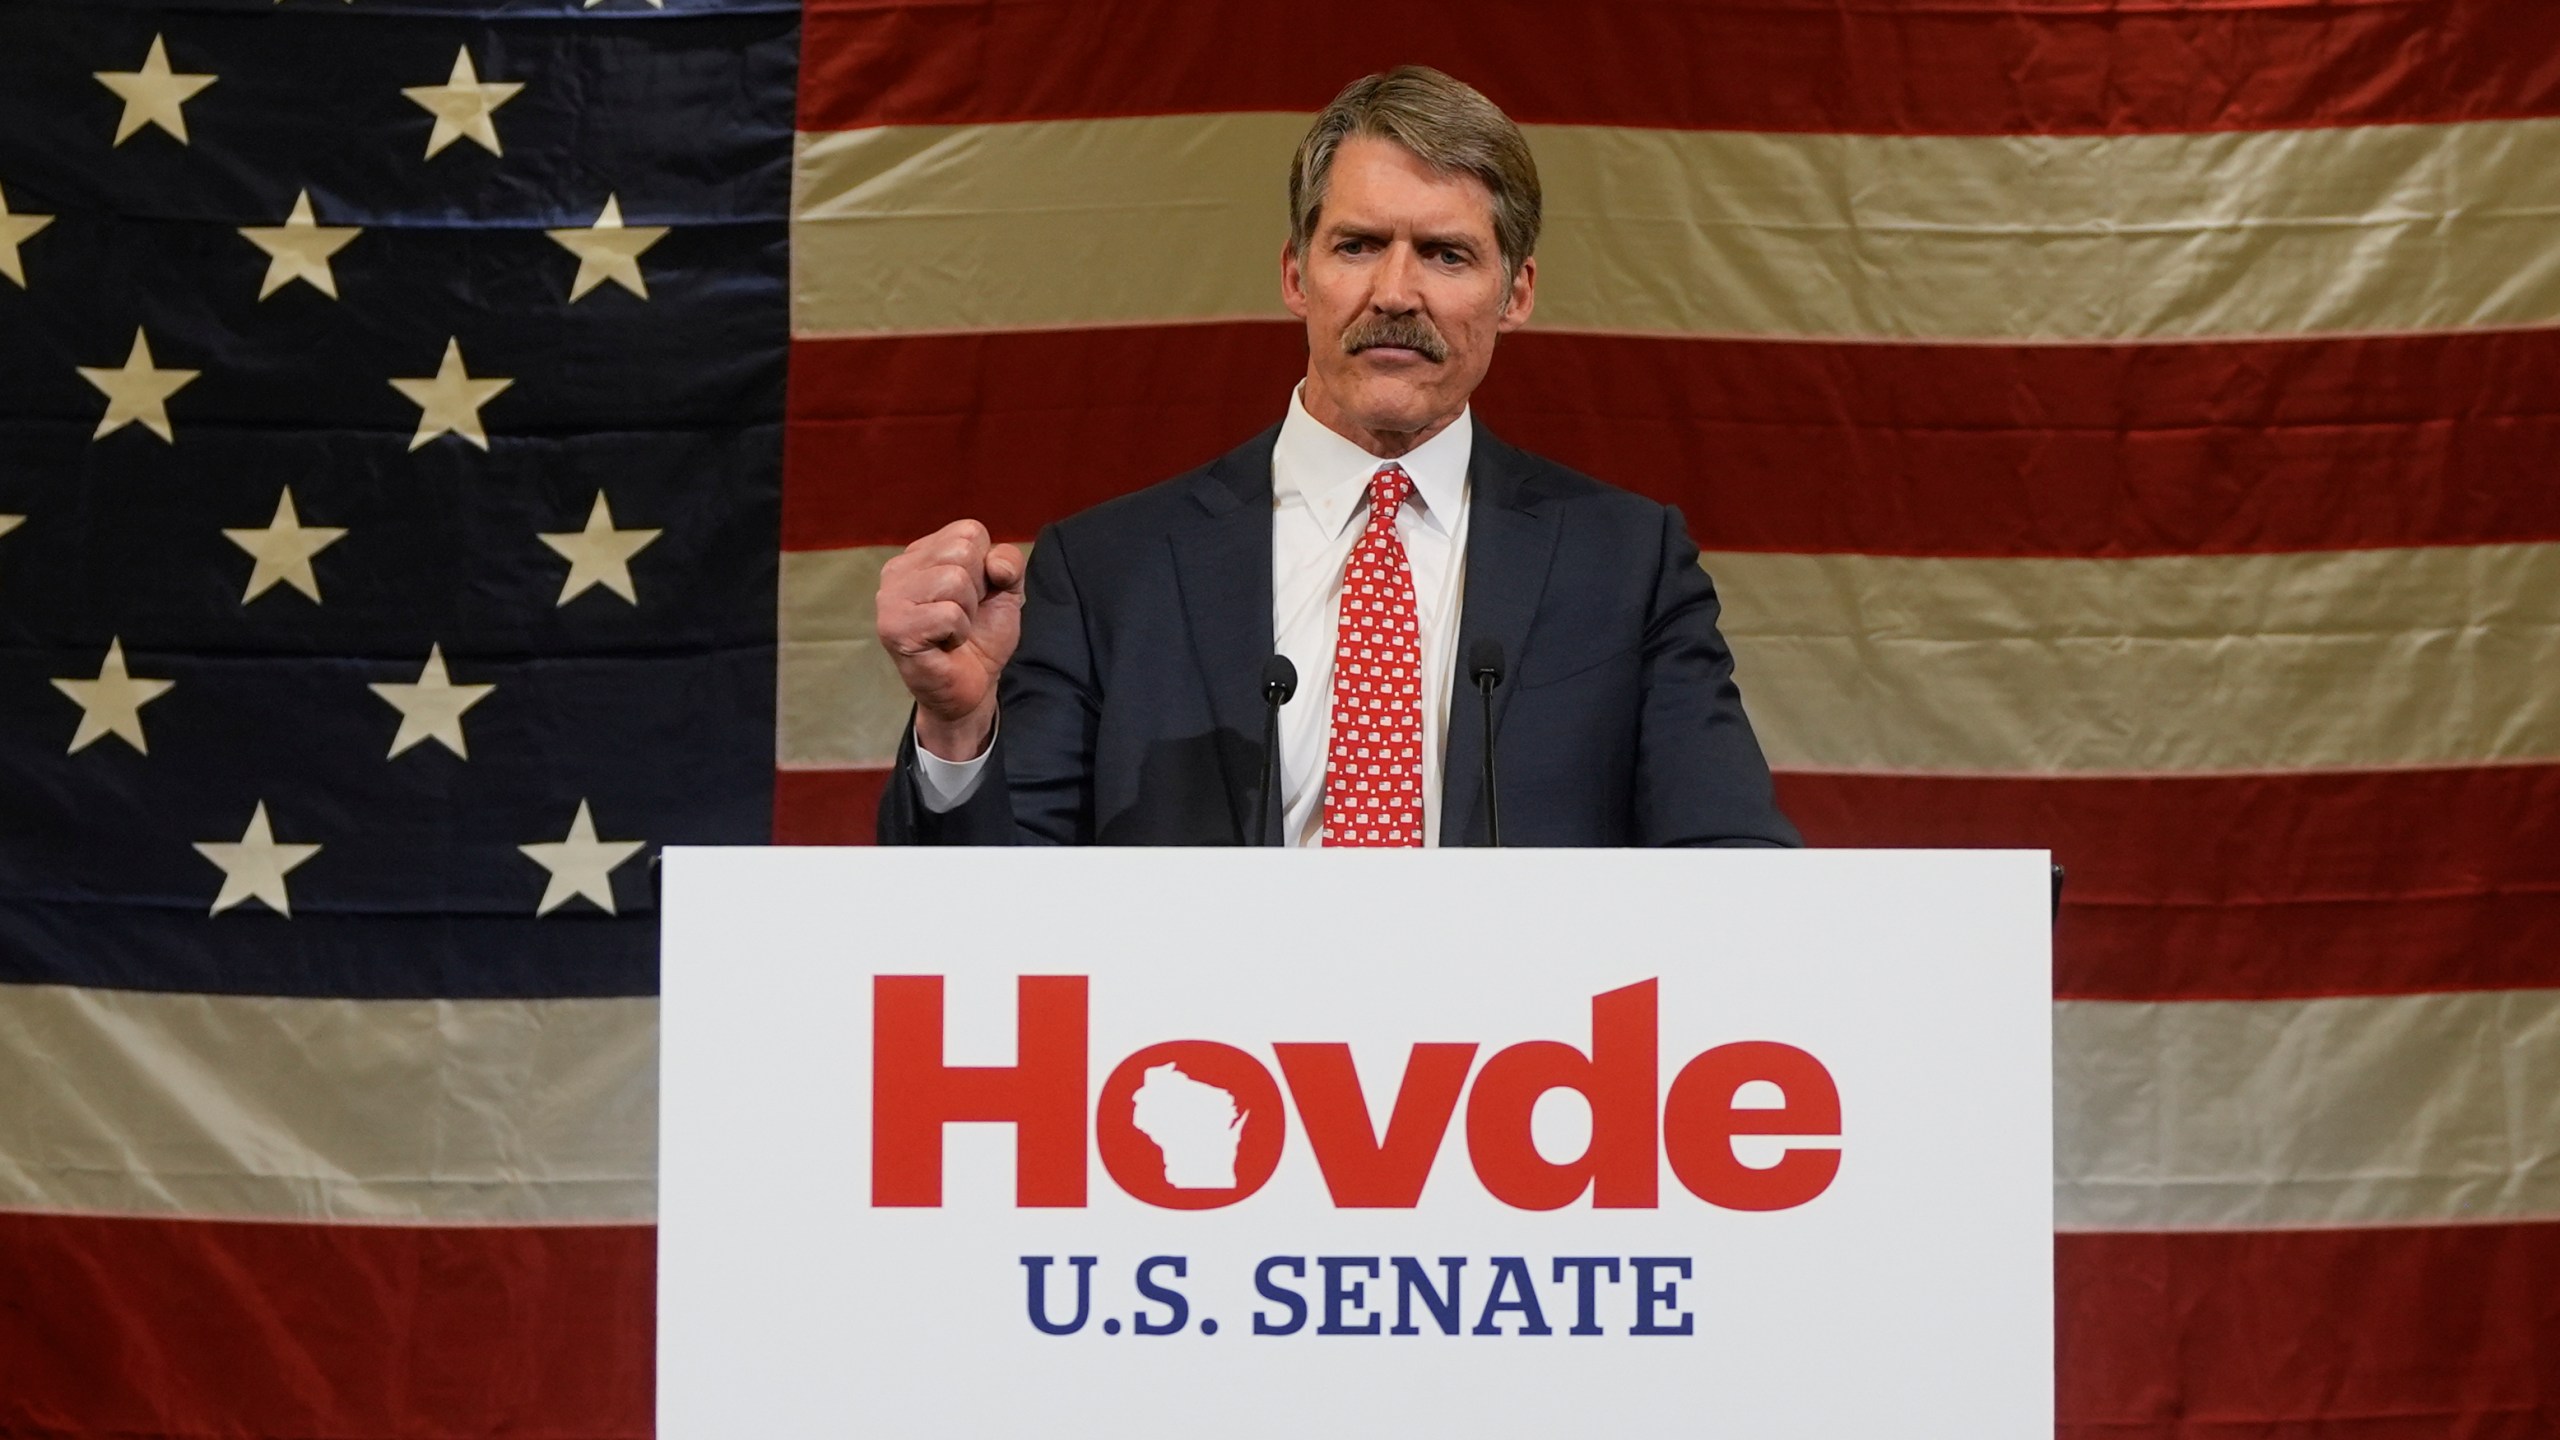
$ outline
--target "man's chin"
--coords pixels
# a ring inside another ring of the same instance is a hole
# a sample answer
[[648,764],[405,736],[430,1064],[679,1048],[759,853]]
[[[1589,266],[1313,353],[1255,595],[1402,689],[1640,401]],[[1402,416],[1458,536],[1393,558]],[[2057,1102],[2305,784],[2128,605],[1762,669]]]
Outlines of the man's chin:
[[1373,382],[1356,387],[1345,408],[1350,418],[1365,428],[1382,433],[1413,433],[1437,424],[1462,405],[1464,400],[1450,402],[1437,386],[1427,387],[1391,381],[1385,383]]

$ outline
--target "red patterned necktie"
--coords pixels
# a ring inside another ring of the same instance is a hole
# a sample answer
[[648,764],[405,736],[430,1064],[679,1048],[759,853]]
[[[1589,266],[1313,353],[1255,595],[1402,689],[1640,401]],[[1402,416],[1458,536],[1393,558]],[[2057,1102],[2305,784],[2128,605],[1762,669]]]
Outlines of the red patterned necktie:
[[1339,606],[1321,844],[1329,846],[1420,846],[1424,843],[1422,774],[1421,665],[1418,613],[1408,556],[1394,524],[1413,483],[1399,465],[1378,469],[1371,482],[1368,522],[1348,561]]

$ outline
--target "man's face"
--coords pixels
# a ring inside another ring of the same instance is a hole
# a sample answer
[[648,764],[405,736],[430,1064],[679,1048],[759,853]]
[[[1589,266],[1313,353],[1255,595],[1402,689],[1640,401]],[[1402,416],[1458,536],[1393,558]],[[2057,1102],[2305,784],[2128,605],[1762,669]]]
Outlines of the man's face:
[[1533,304],[1534,259],[1508,284],[1496,237],[1490,191],[1471,174],[1441,175],[1396,142],[1357,136],[1339,146],[1304,260],[1284,246],[1282,277],[1285,303],[1306,325],[1311,354],[1304,400],[1313,418],[1385,455],[1401,454],[1436,433],[1458,414],[1487,371],[1498,336],[1526,322]]

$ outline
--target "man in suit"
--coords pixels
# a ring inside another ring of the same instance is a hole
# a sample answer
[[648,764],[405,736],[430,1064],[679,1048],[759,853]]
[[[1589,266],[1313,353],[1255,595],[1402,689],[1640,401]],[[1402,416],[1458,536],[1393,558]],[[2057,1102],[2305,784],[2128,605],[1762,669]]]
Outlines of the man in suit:
[[[1527,322],[1534,304],[1540,190],[1525,139],[1488,99],[1444,74],[1408,66],[1352,83],[1314,123],[1291,167],[1292,232],[1280,258],[1283,300],[1308,329],[1309,367],[1281,423],[1206,466],[1047,527],[1029,557],[965,519],[917,542],[883,568],[877,630],[917,705],[878,819],[882,843],[1485,844],[1490,830],[1477,685],[1457,664],[1498,645],[1505,673],[1492,702],[1505,845],[1793,844],[1716,628],[1718,601],[1677,512],[1502,443],[1468,409],[1499,337]],[[1266,661],[1276,652],[1294,661],[1299,690],[1281,714],[1277,806],[1263,802]]]

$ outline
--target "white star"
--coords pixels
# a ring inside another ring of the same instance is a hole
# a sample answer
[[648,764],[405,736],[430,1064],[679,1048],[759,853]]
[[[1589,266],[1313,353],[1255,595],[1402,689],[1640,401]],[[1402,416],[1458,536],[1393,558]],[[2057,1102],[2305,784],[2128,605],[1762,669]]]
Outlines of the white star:
[[289,584],[317,604],[321,598],[310,559],[348,533],[343,527],[302,527],[288,486],[281,493],[273,518],[265,528],[225,528],[222,533],[256,560],[241,602],[245,605],[279,583]]
[[55,216],[40,214],[12,214],[7,207],[5,193],[0,193],[0,273],[25,289],[26,281],[19,252],[19,245],[51,224]]
[[572,562],[556,605],[563,606],[587,589],[601,585],[636,605],[636,590],[629,572],[629,559],[661,535],[661,529],[616,530],[605,494],[599,489],[583,530],[571,532],[545,532],[538,535],[545,545]]
[[521,82],[481,82],[467,47],[460,48],[448,81],[445,85],[405,87],[402,93],[436,117],[425,154],[430,159],[458,139],[469,138],[494,155],[503,153],[493,118],[494,111],[525,88]]
[[574,897],[584,896],[610,914],[617,913],[610,881],[610,871],[646,846],[644,841],[604,841],[597,838],[588,803],[583,798],[565,840],[519,846],[520,850],[551,873],[535,914],[545,915]]
[[17,514],[0,514],[0,537],[4,537],[23,523],[25,516]]
[[128,424],[139,422],[166,442],[175,442],[166,407],[167,399],[199,376],[197,369],[157,369],[144,332],[138,327],[128,358],[120,368],[76,367],[81,375],[108,397],[108,406],[92,438],[101,439]]
[[569,299],[574,302],[608,279],[640,298],[647,299],[646,283],[637,259],[667,234],[669,226],[625,227],[616,196],[610,195],[593,227],[548,230],[549,236],[580,259]]
[[172,72],[162,36],[156,34],[141,70],[133,72],[93,72],[95,77],[125,102],[113,143],[118,146],[146,125],[156,125],[183,143],[189,142],[182,104],[216,81],[215,74]]
[[253,898],[261,901],[287,919],[291,914],[285,876],[324,848],[317,844],[280,844],[273,837],[265,806],[260,800],[239,842],[197,842],[193,848],[224,871],[224,882],[208,913],[213,916]]
[[415,451],[443,434],[453,433],[485,451],[490,447],[477,410],[514,383],[507,378],[475,378],[469,375],[456,338],[450,338],[437,374],[432,378],[392,379],[389,383],[423,410],[410,450]]
[[173,689],[173,681],[130,677],[119,638],[113,638],[95,679],[56,678],[51,683],[80,706],[84,712],[66,753],[75,753],[110,733],[128,742],[138,753],[149,753],[139,708]]
[[261,301],[295,280],[304,281],[334,300],[338,295],[330,258],[363,232],[357,227],[318,226],[307,188],[300,193],[290,215],[280,227],[241,227],[238,232],[271,257],[259,297]]
[[468,759],[462,716],[497,687],[487,683],[457,685],[450,682],[439,645],[433,645],[417,683],[371,683],[368,688],[400,712],[401,721],[386,758],[393,757],[431,738],[456,755]]

